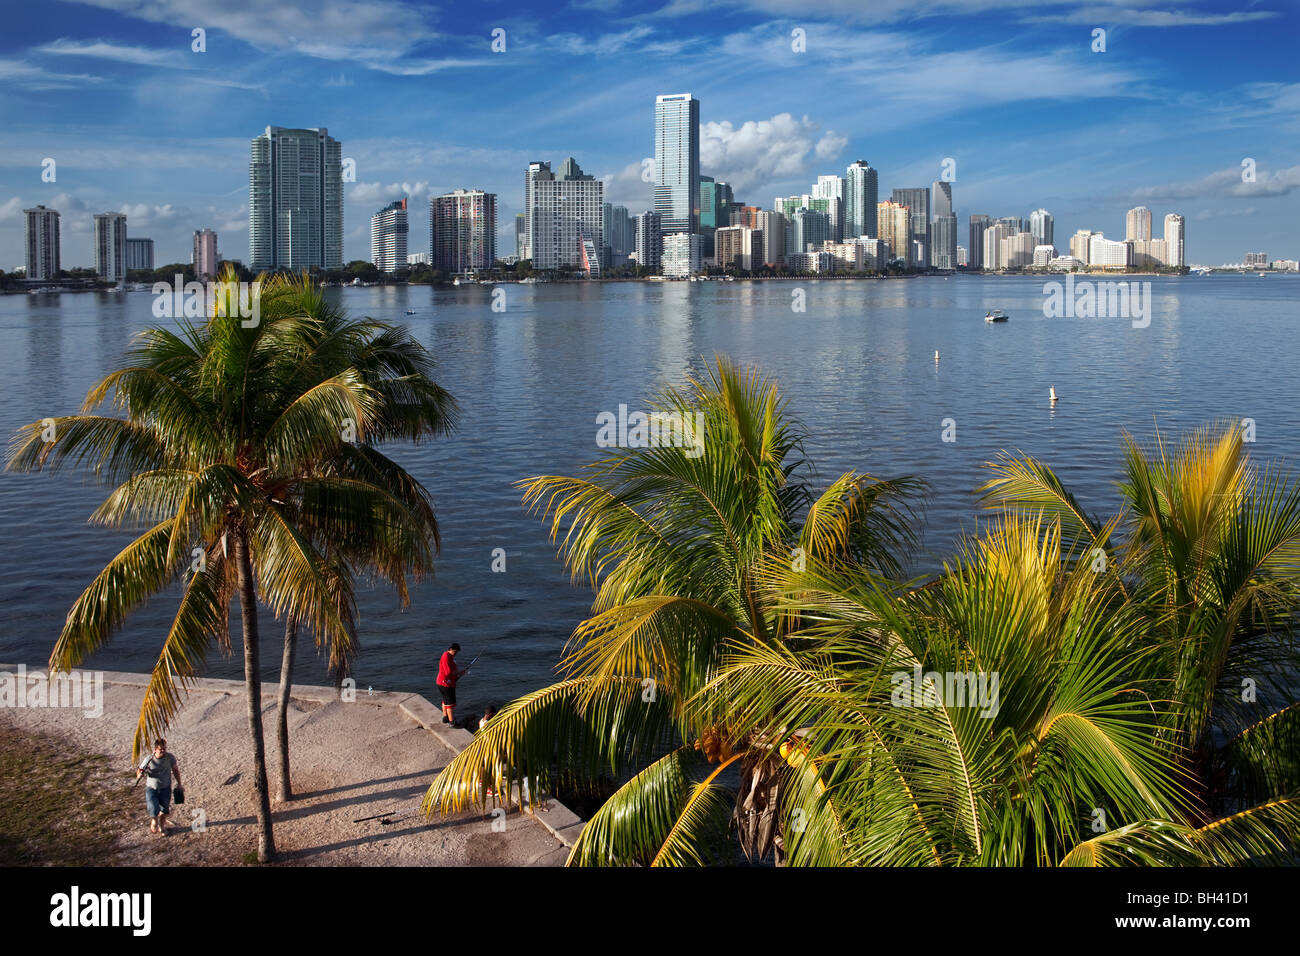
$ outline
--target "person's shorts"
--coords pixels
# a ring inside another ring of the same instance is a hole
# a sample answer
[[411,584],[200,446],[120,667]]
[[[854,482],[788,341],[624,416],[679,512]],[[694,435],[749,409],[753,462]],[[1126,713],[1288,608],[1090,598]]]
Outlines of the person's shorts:
[[439,684],[438,688],[441,695],[443,704],[448,705],[456,705],[456,693],[454,685],[450,687]]
[[169,813],[172,794],[171,788],[146,788],[145,794],[148,814],[151,818],[161,813]]

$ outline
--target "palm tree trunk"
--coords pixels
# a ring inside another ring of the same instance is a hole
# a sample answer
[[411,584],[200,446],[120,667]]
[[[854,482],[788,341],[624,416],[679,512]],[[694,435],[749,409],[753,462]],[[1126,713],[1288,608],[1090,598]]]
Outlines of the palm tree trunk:
[[276,853],[273,836],[261,711],[261,690],[257,610],[250,556],[244,530],[240,528],[233,536],[242,618],[248,721],[254,747],[254,783],[257,802],[256,812],[259,829],[258,846],[258,862],[272,862]]
[[281,674],[277,707],[277,739],[279,754],[280,770],[278,799],[284,803],[293,799],[290,771],[289,742],[287,715],[291,695],[292,679],[296,647],[297,628],[295,622],[290,619],[286,622]]

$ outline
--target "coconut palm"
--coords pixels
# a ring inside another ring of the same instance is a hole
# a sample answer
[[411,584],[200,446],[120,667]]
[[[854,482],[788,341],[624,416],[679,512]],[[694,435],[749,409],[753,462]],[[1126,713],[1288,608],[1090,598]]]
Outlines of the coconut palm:
[[368,320],[352,322],[325,306],[305,279],[283,277],[262,285],[260,321],[238,318],[230,285],[207,322],[146,330],[138,338],[129,366],[111,374],[89,392],[81,414],[54,419],[53,437],[36,424],[21,429],[12,442],[7,466],[14,471],[55,470],[71,461],[114,489],[90,520],[108,526],[147,529],[114,557],[72,606],[50,659],[50,669],[68,670],[105,644],[131,611],[177,582],[182,586],[179,607],[145,692],[133,747],[136,753],[173,718],[213,643],[229,653],[229,603],[239,597],[249,726],[253,747],[259,861],[275,857],[262,729],[258,603],[315,638],[338,673],[356,651],[353,568],[364,564],[406,596],[405,576],[429,569],[437,539],[426,490],[373,445],[380,440],[437,434],[452,422],[455,404],[430,378],[431,359],[405,332]]
[[592,614],[574,631],[559,682],[508,704],[437,777],[424,798],[425,812],[457,810],[483,800],[486,787],[507,793],[515,781],[531,782],[530,800],[542,789],[622,784],[587,826],[570,859],[573,863],[698,863],[725,855],[727,824],[735,818],[745,851],[762,856],[780,835],[773,823],[770,762],[773,741],[732,735],[725,719],[728,701],[708,691],[733,646],[781,649],[800,618],[771,604],[761,572],[774,557],[797,566],[849,562],[871,574],[896,575],[910,538],[907,503],[916,483],[846,472],[815,496],[799,430],[772,382],[720,359],[704,379],[660,394],[647,427],[685,424],[685,437],[702,439],[703,454],[666,442],[619,450],[578,477],[545,476],[523,482],[525,502],[549,519],[551,533],[573,575],[597,587]]
[[1206,834],[1227,834],[1247,842],[1241,852],[1272,859],[1294,853],[1300,815],[1300,705],[1296,683],[1300,660],[1295,631],[1300,604],[1300,484],[1275,466],[1259,468],[1249,460],[1239,426],[1228,424],[1196,431],[1174,446],[1158,434],[1150,450],[1126,435],[1121,512],[1104,525],[1084,510],[1053,470],[1035,459],[1005,456],[993,464],[994,476],[983,488],[990,507],[1037,508],[1060,519],[1076,561],[1106,568],[1123,589],[1126,605],[1142,618],[1141,642],[1148,650],[1146,674],[1159,680],[1167,704],[1161,726],[1163,736],[1193,782],[1195,810],[1186,822]]

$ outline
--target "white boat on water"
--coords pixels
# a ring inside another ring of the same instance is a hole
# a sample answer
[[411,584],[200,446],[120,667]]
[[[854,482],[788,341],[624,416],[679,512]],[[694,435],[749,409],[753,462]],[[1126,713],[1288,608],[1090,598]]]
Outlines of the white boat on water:
[[1004,322],[1008,321],[1009,317],[1008,313],[1000,309],[994,309],[986,313],[985,321],[990,323],[997,322]]

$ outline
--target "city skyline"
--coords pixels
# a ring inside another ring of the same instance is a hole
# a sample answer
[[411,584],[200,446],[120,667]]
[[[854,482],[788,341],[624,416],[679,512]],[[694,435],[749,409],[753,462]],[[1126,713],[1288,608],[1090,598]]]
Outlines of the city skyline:
[[[248,243],[247,142],[269,123],[328,127],[356,165],[356,180],[344,183],[343,261],[367,258],[373,210],[405,195],[417,204],[460,187],[499,194],[498,249],[512,248],[512,219],[523,209],[517,174],[534,157],[576,155],[604,185],[605,199],[636,214],[653,207],[653,186],[640,176],[655,147],[649,119],[655,96],[687,88],[700,100],[700,173],[731,184],[739,200],[804,191],[824,173],[839,175],[859,156],[879,172],[880,196],[937,180],[945,159],[954,159],[959,233],[971,211],[1027,215],[1035,205],[1052,210],[1060,237],[1084,227],[1122,236],[1114,222],[1137,204],[1181,212],[1194,228],[1188,262],[1236,262],[1248,248],[1294,256],[1300,170],[1288,145],[1300,121],[1300,93],[1282,40],[1300,16],[1290,7],[1256,8],[1245,14],[1207,0],[1159,18],[1150,9],[1093,3],[1087,18],[1072,4],[1044,2],[1031,14],[1009,0],[957,0],[933,8],[947,15],[904,19],[892,3],[836,26],[805,11],[789,14],[780,2],[693,13],[685,3],[657,9],[614,3],[605,17],[569,19],[560,33],[523,14],[501,18],[506,51],[491,52],[491,12],[442,11],[435,32],[424,11],[388,1],[361,4],[379,39],[362,41],[310,14],[320,5],[298,4],[296,41],[274,34],[295,8],[276,13],[260,37],[240,18],[207,27],[205,52],[191,52],[189,21],[201,22],[201,8],[163,0],[171,19],[134,5],[135,14],[53,3],[48,16],[17,26],[0,43],[0,67],[24,93],[0,98],[0,112],[11,134],[0,156],[0,268],[23,263],[22,210],[43,204],[62,213],[64,264],[89,265],[93,211],[125,211],[135,234],[154,238],[157,262],[184,261],[194,229],[215,228],[232,258]],[[852,57],[854,49],[896,58],[929,56],[927,76],[878,85],[861,105],[831,91],[879,79]],[[109,121],[88,92],[116,83],[129,93]],[[1188,76],[1188,56],[1213,56],[1213,77]],[[163,110],[164,96],[188,95],[203,109]],[[1107,50],[1091,52],[1092,20],[1106,24]],[[583,66],[574,72],[548,69],[558,51]],[[967,82],[992,77],[1014,60],[1016,81]],[[428,248],[424,224],[416,222],[409,247]],[[56,162],[56,180],[42,180],[44,158]],[[792,50],[795,29],[806,31],[804,53]],[[391,58],[376,53],[381,38],[395,43]],[[422,56],[434,43],[457,55]],[[1254,182],[1243,181],[1246,159],[1253,160]]]

